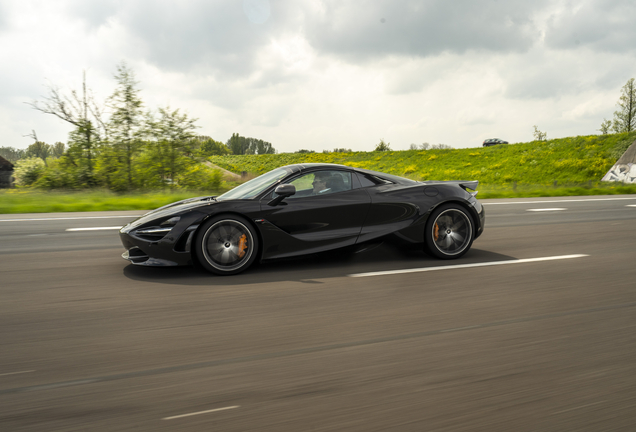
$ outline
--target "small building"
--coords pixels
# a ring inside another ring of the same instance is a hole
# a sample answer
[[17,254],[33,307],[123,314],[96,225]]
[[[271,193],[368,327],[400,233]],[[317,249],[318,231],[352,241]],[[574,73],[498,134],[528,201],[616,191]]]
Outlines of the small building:
[[14,165],[0,155],[0,188],[8,188],[12,187],[12,180]]
[[636,141],[634,141],[621,157],[620,157],[616,163],[607,173],[602,179],[602,181],[627,183],[632,184],[636,184]]

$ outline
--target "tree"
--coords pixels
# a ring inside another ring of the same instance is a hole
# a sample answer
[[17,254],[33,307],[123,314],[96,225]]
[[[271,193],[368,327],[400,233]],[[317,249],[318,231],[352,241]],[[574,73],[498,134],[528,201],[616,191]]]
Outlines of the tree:
[[66,147],[64,143],[60,142],[56,142],[51,148],[51,155],[56,158],[59,158],[63,156],[66,150]]
[[52,150],[53,150],[52,146],[41,141],[37,141],[32,144],[28,146],[26,152],[25,157],[34,157],[42,159],[46,163],[47,158],[52,155]]
[[311,153],[315,153],[316,152],[312,150],[303,149],[299,150],[293,153],[307,154]]
[[636,90],[635,79],[631,77],[623,87],[621,91],[621,95],[617,104],[620,109],[614,112],[613,129],[616,133],[629,132],[636,130]]
[[275,154],[276,152],[271,143],[255,138],[243,137],[236,133],[234,133],[225,145],[231,150],[232,154],[238,155],[247,154]]
[[420,145],[412,143],[413,144],[410,144],[409,150],[425,150],[429,149],[430,145],[429,143],[425,142],[421,144]]
[[547,133],[543,132],[540,131],[536,125],[533,126],[534,130],[533,134],[535,142],[536,141],[546,141],[547,139]]
[[240,137],[237,133],[233,133],[226,143],[226,145],[232,153],[232,154],[239,155],[245,154],[247,148],[247,144],[244,138]]
[[46,166],[46,159],[51,155],[52,151],[52,146],[38,140],[35,130],[32,130],[32,134],[26,135],[34,140],[34,143],[28,146],[25,153],[25,157],[30,158],[36,157],[42,159]]
[[94,161],[100,140],[97,132],[92,121],[80,121],[79,126],[70,132],[69,137],[69,148],[65,155],[67,159],[65,165],[69,171],[73,172],[73,175],[76,179],[75,184],[84,188],[92,187],[97,185],[97,179],[95,175],[95,165]]
[[97,105],[91,92],[86,88],[86,76],[84,71],[83,75],[82,90],[81,95],[74,90],[70,91],[70,96],[63,94],[59,88],[53,86],[49,87],[49,96],[45,97],[43,101],[35,101],[28,103],[33,108],[44,113],[53,115],[75,127],[69,137],[70,148],[74,151],[72,160],[82,174],[82,183],[91,186],[95,184],[93,172],[95,152],[106,127],[102,119],[102,109]]
[[249,154],[275,154],[276,152],[271,143],[258,139],[252,138],[248,138],[249,142]]
[[123,62],[117,66],[117,72],[114,77],[117,83],[116,89],[108,100],[108,105],[112,112],[108,126],[108,137],[113,150],[110,156],[111,168],[115,175],[123,175],[127,181],[127,189],[134,187],[134,177],[133,160],[140,151],[143,144],[142,140],[143,128],[143,103],[139,96],[140,91],[137,87],[138,83],[135,79],[133,71]]
[[152,182],[156,185],[162,185],[169,184],[172,189],[176,186],[178,176],[184,173],[193,163],[191,143],[195,136],[193,132],[198,127],[194,124],[197,119],[190,119],[187,114],[180,114],[178,109],[172,110],[168,107],[158,109],[159,118],[155,120],[151,114],[147,120],[149,132],[153,139],[145,155],[146,171],[150,173]]
[[374,150],[375,151],[391,151],[390,144],[381,139],[379,145],[378,143]]
[[352,151],[352,149],[344,148],[334,148],[333,152],[336,153],[351,153]]
[[25,157],[26,150],[22,149],[18,149],[11,147],[0,147],[0,156],[6,159],[10,162],[14,164],[19,160]]
[[612,124],[612,123],[610,120],[604,119],[602,123],[601,124],[599,131],[604,135],[608,134],[611,128]]
[[223,143],[215,140],[208,136],[201,135],[195,137],[191,140],[190,145],[195,153],[202,157],[206,157],[214,155],[224,155],[231,154],[230,149]]
[[431,147],[429,148],[433,150],[435,149],[444,150],[448,150],[453,149],[453,147],[449,145],[441,143],[438,144],[429,146]]
[[[45,159],[47,149],[50,156],[43,174],[39,176],[34,186],[48,188],[81,188],[103,185],[113,190],[122,191],[137,187],[164,187],[168,184],[174,187],[180,183],[190,188],[197,184],[214,185],[218,183],[219,174],[214,170],[197,167],[196,162],[204,155],[229,153],[228,146],[209,137],[195,137],[195,120],[178,111],[163,107],[153,114],[144,112],[143,104],[139,95],[138,84],[131,69],[121,62],[114,77],[117,82],[116,89],[103,105],[98,105],[87,86],[84,73],[81,91],[65,92],[54,86],[49,86],[49,94],[40,101],[34,101],[28,104],[41,112],[54,115],[74,127],[69,134],[68,147],[63,143],[57,143],[53,146],[39,142],[33,133],[35,143],[30,148],[29,154]],[[247,139],[246,150],[253,153],[271,153],[275,151],[271,145],[261,140]],[[1,148],[4,153],[9,153],[16,158],[22,158],[27,152]],[[105,121],[102,117],[107,111],[111,114]]]

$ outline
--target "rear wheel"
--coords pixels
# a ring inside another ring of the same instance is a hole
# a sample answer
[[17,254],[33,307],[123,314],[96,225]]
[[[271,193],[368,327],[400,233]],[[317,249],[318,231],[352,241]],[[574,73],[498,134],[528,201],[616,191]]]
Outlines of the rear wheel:
[[238,216],[217,216],[207,221],[198,232],[195,241],[195,248],[199,262],[206,270],[221,275],[230,275],[239,273],[247,269],[256,259],[258,248],[258,239],[256,233],[247,220]]
[[428,252],[434,256],[443,259],[455,259],[464,255],[471,247],[474,237],[474,233],[472,219],[467,210],[460,206],[455,204],[448,204],[436,209],[430,216],[425,229],[425,241]]

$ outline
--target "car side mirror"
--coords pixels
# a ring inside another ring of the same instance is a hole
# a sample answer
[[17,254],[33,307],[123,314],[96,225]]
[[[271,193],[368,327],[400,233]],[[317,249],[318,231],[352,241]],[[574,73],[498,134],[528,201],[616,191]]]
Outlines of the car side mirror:
[[279,204],[285,198],[293,195],[296,193],[296,189],[294,185],[288,184],[282,184],[277,186],[274,192],[277,196],[267,203],[270,206],[275,206]]

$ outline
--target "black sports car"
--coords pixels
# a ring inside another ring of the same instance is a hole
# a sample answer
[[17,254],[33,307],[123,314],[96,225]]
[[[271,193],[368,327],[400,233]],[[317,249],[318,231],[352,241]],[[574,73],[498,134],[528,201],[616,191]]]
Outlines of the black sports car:
[[235,274],[247,269],[255,260],[266,260],[315,253],[375,240],[387,236],[395,236],[404,241],[423,245],[428,253],[442,259],[459,258],[469,250],[473,242],[483,232],[485,215],[482,205],[475,198],[478,181],[417,181],[373,171],[332,164],[298,164],[278,168],[245,183],[219,196],[201,197],[180,201],[149,212],[120,229],[120,237],[127,251],[121,256],[136,265],[153,266],[191,265],[195,260],[211,272],[224,275]]

